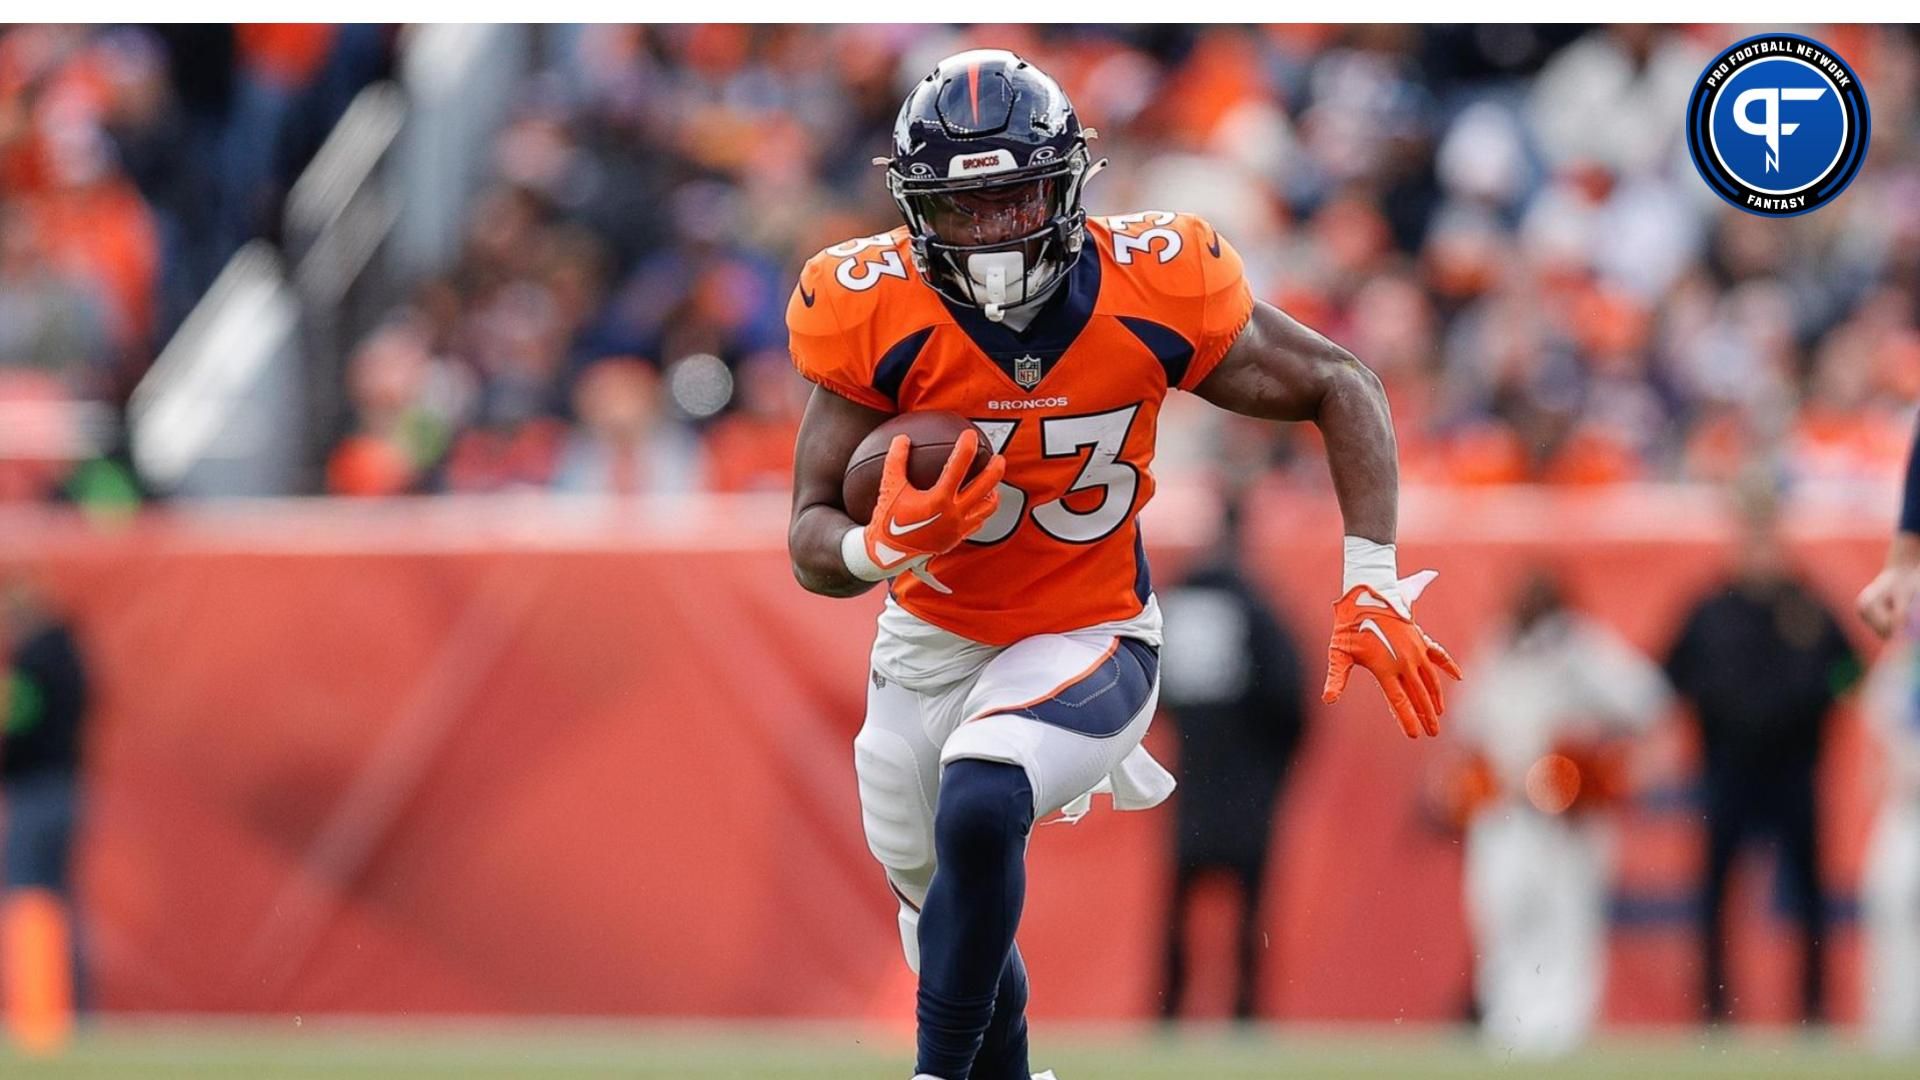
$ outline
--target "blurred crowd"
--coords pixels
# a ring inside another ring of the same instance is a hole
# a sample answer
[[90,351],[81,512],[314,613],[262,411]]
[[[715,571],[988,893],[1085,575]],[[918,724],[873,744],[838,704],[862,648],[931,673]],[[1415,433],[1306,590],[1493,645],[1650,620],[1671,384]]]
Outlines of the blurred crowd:
[[[783,306],[798,265],[819,247],[898,224],[872,156],[883,153],[903,90],[946,52],[986,43],[1018,50],[1061,79],[1112,162],[1088,196],[1095,214],[1162,206],[1205,214],[1237,243],[1260,294],[1353,349],[1389,382],[1408,476],[1431,484],[1578,483],[1725,477],[1759,454],[1803,480],[1880,482],[1900,465],[1920,384],[1919,44],[1911,30],[1843,26],[1816,31],[1859,71],[1874,110],[1871,159],[1844,199],[1820,213],[1786,221],[1755,218],[1722,204],[1696,175],[1682,143],[1681,108],[1709,53],[1739,35],[1727,28],[1323,27],[1196,29],[684,26],[561,28],[545,35],[542,63],[493,149],[492,185],[473,207],[463,257],[394,312],[349,361],[352,427],[328,468],[332,490],[352,493],[552,487],[575,490],[782,489],[804,390],[783,360]],[[1229,422],[1203,409],[1169,410],[1163,468],[1207,467]],[[1309,433],[1271,433],[1274,467],[1288,469]]]
[[283,194],[359,89],[388,71],[392,33],[382,28],[302,25],[195,25],[92,27],[17,25],[0,30],[0,499],[126,498],[134,481],[125,471],[117,409],[233,252],[249,239],[275,234]]
[[[1911,30],[1850,26],[1814,30],[1858,70],[1874,112],[1871,158],[1845,197],[1819,213],[1782,221],[1750,217],[1719,202],[1694,172],[1682,142],[1681,107],[1707,56],[1739,33],[1728,27],[691,27],[551,27],[535,31],[536,61],[493,144],[456,263],[414,287],[344,358],[347,413],[324,472],[329,490],[354,494],[542,488],[619,491],[779,489],[786,484],[793,430],[806,393],[784,358],[783,306],[799,263],[822,246],[898,224],[872,157],[883,153],[903,90],[943,54],[979,44],[1015,48],[1060,78],[1113,163],[1089,192],[1095,214],[1159,206],[1203,213],[1237,243],[1260,294],[1354,350],[1389,382],[1409,478],[1442,485],[1724,478],[1759,454],[1801,479],[1879,484],[1898,467],[1920,385],[1920,41]],[[34,28],[0,30],[0,413],[13,422],[55,400],[119,402],[240,243],[275,233],[285,190],[359,88],[390,71],[398,35],[390,28],[301,26]],[[70,483],[72,461],[116,442],[112,424],[0,423],[0,498],[39,498]],[[1171,408],[1161,467],[1207,469],[1233,424],[1203,408]],[[1308,431],[1262,431],[1276,469],[1307,458]],[[1300,482],[1325,482],[1310,460]]]

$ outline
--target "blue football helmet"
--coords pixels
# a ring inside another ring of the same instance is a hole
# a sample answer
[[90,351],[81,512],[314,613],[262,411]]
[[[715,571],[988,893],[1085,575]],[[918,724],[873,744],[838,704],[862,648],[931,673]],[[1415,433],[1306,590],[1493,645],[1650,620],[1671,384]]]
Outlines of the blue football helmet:
[[981,308],[988,319],[1000,320],[1007,308],[1045,299],[1063,282],[1085,243],[1084,184],[1105,162],[1092,163],[1087,143],[1096,133],[1082,127],[1066,94],[1052,78],[1006,50],[972,50],[946,58],[910,92],[895,123],[892,158],[885,159],[889,189],[909,228],[914,261],[923,278],[950,301]]

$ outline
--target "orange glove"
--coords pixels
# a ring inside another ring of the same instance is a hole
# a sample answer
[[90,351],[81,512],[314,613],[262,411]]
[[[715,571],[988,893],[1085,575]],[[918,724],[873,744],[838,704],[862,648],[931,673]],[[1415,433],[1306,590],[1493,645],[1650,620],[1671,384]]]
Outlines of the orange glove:
[[[1372,673],[1379,682],[1404,733],[1417,739],[1423,729],[1428,736],[1437,736],[1445,703],[1436,669],[1459,681],[1463,672],[1447,652],[1412,621],[1409,610],[1395,604],[1365,585],[1356,585],[1335,603],[1335,624],[1329,651],[1329,668],[1322,699],[1330,705],[1340,697],[1356,662]],[[1409,606],[1435,575],[1433,571],[1424,571],[1401,581],[1399,586]]]
[[981,473],[963,487],[961,483],[978,447],[978,432],[970,429],[960,435],[938,479],[931,488],[917,489],[908,481],[906,469],[912,442],[905,434],[896,436],[890,445],[884,466],[874,513],[863,534],[866,557],[887,578],[909,569],[940,592],[950,592],[926,570],[927,561],[954,548],[984,525],[1000,505],[997,489],[1007,467],[1003,456],[995,454]]

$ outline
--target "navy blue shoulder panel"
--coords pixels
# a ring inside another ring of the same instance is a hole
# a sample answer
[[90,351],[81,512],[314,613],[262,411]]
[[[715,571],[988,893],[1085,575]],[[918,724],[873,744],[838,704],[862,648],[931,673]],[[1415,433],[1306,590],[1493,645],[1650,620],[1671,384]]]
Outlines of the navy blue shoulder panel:
[[1134,554],[1136,562],[1136,571],[1134,585],[1134,593],[1144,607],[1152,592],[1150,572],[1143,534],[1136,518],[1135,525]]
[[922,351],[934,328],[929,326],[911,334],[889,348],[878,363],[872,381],[872,387],[897,404],[900,390],[908,373]]
[[1119,316],[1119,321],[1152,351],[1165,370],[1169,387],[1177,386],[1183,378],[1194,355],[1194,346],[1173,329],[1148,319],[1128,316]]

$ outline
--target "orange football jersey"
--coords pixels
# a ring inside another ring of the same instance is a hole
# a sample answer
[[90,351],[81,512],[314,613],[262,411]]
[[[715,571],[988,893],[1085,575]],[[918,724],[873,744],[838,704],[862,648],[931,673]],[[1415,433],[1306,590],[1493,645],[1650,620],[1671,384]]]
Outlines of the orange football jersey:
[[1149,576],[1136,514],[1153,496],[1152,463],[1160,403],[1173,386],[1191,391],[1219,362],[1251,315],[1253,300],[1238,253],[1205,222],[1191,215],[1149,212],[1088,220],[1086,245],[1056,297],[1023,333],[990,321],[977,308],[949,303],[921,279],[912,264],[907,229],[849,241],[816,254],[804,268],[787,312],[793,361],[806,379],[856,402],[883,411],[951,410],[974,420],[1008,461],[999,510],[977,534],[929,566],[952,593],[944,595],[908,574],[892,580],[894,598],[925,621],[979,642],[995,645],[1137,615],[1149,596]]

